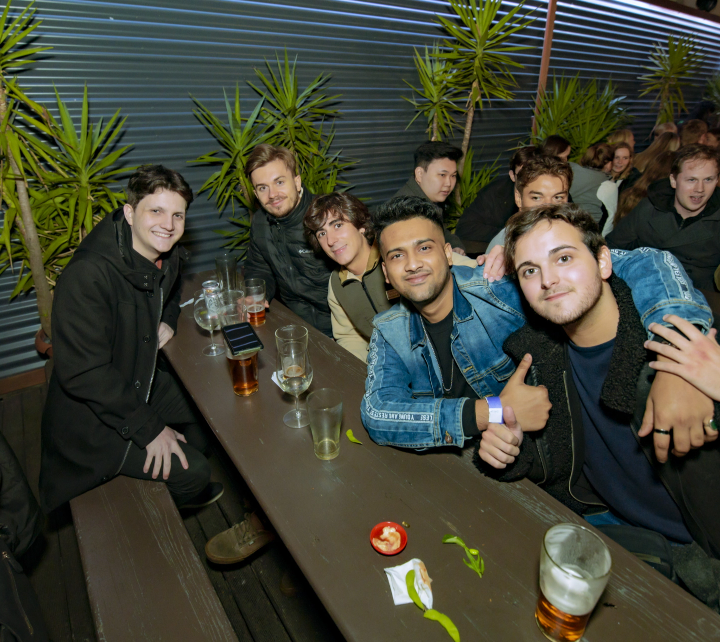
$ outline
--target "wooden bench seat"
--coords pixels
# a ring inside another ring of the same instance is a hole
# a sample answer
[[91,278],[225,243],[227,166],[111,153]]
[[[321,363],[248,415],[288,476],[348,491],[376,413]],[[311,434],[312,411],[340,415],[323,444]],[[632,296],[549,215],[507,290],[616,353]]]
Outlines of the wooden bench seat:
[[237,637],[222,607],[165,484],[119,477],[74,499],[70,502],[98,640],[111,641],[184,642],[236,641]]

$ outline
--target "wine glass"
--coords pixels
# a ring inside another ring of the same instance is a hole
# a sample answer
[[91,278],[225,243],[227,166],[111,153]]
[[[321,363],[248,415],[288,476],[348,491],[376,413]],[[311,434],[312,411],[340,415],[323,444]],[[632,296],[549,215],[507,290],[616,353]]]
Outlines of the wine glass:
[[307,345],[307,329],[301,326],[286,326],[276,331],[277,355],[277,363],[276,374],[279,385],[286,392],[295,397],[295,408],[284,415],[283,420],[286,425],[293,428],[301,428],[309,425],[308,410],[300,408],[299,395],[306,391],[312,382],[313,372],[309,357]]
[[210,333],[211,344],[203,349],[202,353],[207,356],[215,356],[226,353],[222,345],[214,343],[213,331],[219,327],[218,303],[217,296],[206,296],[196,297],[194,304],[194,317],[198,325]]

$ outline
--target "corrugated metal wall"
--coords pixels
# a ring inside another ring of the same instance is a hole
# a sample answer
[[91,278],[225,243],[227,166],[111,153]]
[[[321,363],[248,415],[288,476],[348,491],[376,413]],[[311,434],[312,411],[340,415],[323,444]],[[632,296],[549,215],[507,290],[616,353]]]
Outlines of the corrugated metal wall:
[[[193,116],[190,93],[220,114],[223,109],[222,88],[232,92],[238,81],[246,109],[251,109],[257,98],[245,81],[255,79],[254,70],[286,46],[291,57],[297,55],[301,86],[325,71],[332,74],[327,93],[342,95],[336,142],[346,156],[360,161],[348,176],[356,194],[377,202],[391,195],[411,174],[413,149],[425,138],[419,119],[409,130],[405,129],[414,112],[401,95],[411,96],[403,78],[417,85],[412,48],[429,45],[441,35],[434,22],[436,13],[449,10],[444,0],[302,0],[267,2],[240,0],[157,0],[112,2],[97,0],[38,0],[36,7],[43,24],[36,32],[39,44],[54,48],[24,76],[23,82],[33,99],[52,104],[53,83],[76,114],[84,83],[90,92],[92,119],[110,115],[119,107],[128,118],[124,144],[134,144],[127,163],[160,162],[180,170],[197,191],[211,171],[208,167],[190,166],[186,162],[217,147]],[[647,9],[649,17],[637,18],[637,30],[630,19],[608,31],[597,8],[606,4],[609,16],[630,14],[644,3],[628,2],[560,2],[551,70],[580,68],[586,75],[623,75],[623,90],[637,94],[633,79],[656,34],[670,28],[677,18],[666,20],[658,9]],[[529,0],[538,20],[519,40],[536,48],[515,55],[527,67],[516,73],[520,86],[512,103],[497,102],[479,115],[474,128],[474,144],[479,162],[508,157],[508,150],[527,137],[538,75],[547,0]],[[32,352],[32,335],[38,325],[27,319],[22,326],[13,321],[31,300],[6,304],[7,294],[0,293],[0,378],[41,364]],[[190,209],[185,243],[193,254],[191,271],[209,268],[221,242],[214,230],[224,225],[214,205],[201,196]],[[649,33],[642,45],[631,45],[637,60],[629,61],[622,43],[637,32]],[[3,275],[1,283],[11,290],[9,277]],[[647,109],[639,102],[635,110]]]
[[642,67],[649,64],[648,58],[656,42],[667,43],[668,34],[695,36],[706,57],[703,67],[684,91],[688,108],[692,109],[702,97],[707,79],[720,69],[720,24],[632,0],[617,1],[601,0],[559,0],[557,7],[549,78],[554,71],[559,75],[564,72],[569,76],[580,72],[582,78],[612,79],[618,89],[618,94],[627,96],[630,114],[635,117],[631,125],[636,137],[638,151],[646,146],[658,112],[652,110],[653,96],[638,97],[641,89],[637,76],[647,73]]

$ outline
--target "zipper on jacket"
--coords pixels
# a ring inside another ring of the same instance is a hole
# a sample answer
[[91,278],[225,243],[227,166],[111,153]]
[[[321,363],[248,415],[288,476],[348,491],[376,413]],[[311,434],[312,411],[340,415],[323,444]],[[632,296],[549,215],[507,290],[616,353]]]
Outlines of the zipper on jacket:
[[571,487],[574,474],[576,460],[574,431],[574,425],[567,383],[567,371],[563,370],[563,378],[570,422],[571,434],[572,456],[572,464],[568,484],[568,490],[571,497],[583,505],[601,506],[607,508],[604,504],[599,503],[582,501],[573,494]]
[[540,443],[543,439],[544,434],[540,435],[536,441],[536,445],[543,469],[544,477],[542,481],[537,483],[539,485],[544,484],[548,478],[548,467],[543,450],[544,443]]
[[361,282],[362,287],[376,315],[378,312],[374,303],[366,287],[363,279],[361,278],[360,282]]
[[10,567],[10,559],[9,554],[3,550],[2,555],[8,572],[18,608],[24,619],[31,636],[34,635],[34,630],[24,609],[21,601],[12,569]]

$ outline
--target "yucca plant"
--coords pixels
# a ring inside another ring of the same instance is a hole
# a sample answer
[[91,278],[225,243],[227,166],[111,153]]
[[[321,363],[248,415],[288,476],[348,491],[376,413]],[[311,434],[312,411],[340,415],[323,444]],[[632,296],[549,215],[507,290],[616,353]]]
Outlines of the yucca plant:
[[661,123],[674,121],[681,113],[687,110],[682,88],[690,84],[689,79],[699,68],[704,58],[694,37],[669,35],[666,49],[661,43],[655,43],[655,50],[650,56],[651,66],[644,67],[649,73],[638,77],[642,82],[644,89],[639,95],[655,94],[653,107],[657,106],[658,110],[656,125]]
[[[16,86],[16,79],[9,77],[23,66],[33,62],[36,55],[49,47],[26,47],[26,41],[41,23],[33,23],[35,11],[32,7],[32,2],[13,19],[8,19],[12,0],[8,0],[0,20],[0,151],[3,157],[2,178],[3,193],[1,204],[5,211],[4,224],[0,238],[0,265],[6,263],[12,267],[13,258],[22,252],[36,284],[37,302],[42,329],[50,338],[52,297],[49,284],[44,277],[43,253],[35,224],[30,194],[23,164],[23,146],[11,124],[15,114],[15,105],[8,96],[8,89]],[[14,243],[12,236],[19,233],[19,239]]]
[[297,56],[291,65],[286,49],[283,64],[277,56],[277,70],[266,60],[267,76],[259,69],[254,70],[261,82],[261,88],[248,81],[251,87],[266,100],[261,115],[270,132],[274,144],[288,148],[301,161],[311,157],[322,136],[321,124],[327,117],[336,117],[339,111],[328,107],[340,96],[325,96],[321,91],[330,78],[330,74],[320,74],[301,92],[299,88],[296,70]]
[[250,211],[254,210],[257,204],[252,185],[245,173],[247,159],[255,146],[269,140],[271,132],[263,131],[258,118],[263,105],[264,99],[259,100],[249,117],[244,119],[241,112],[239,86],[236,86],[234,105],[230,103],[225,93],[225,103],[227,122],[226,124],[195,98],[191,96],[197,107],[193,112],[198,119],[221,145],[221,149],[203,155],[191,162],[221,166],[204,183],[199,192],[209,191],[209,196],[216,198],[218,209],[221,213],[229,203],[234,214],[236,206]]
[[210,197],[214,197],[221,214],[229,203],[233,211],[229,219],[238,229],[217,231],[225,238],[224,247],[238,252],[238,259],[243,256],[249,236],[251,214],[258,206],[252,185],[244,172],[248,158],[256,144],[265,143],[287,147],[295,154],[304,185],[314,194],[328,193],[347,183],[339,175],[353,163],[342,159],[339,152],[331,152],[335,129],[324,130],[325,119],[335,117],[339,111],[328,106],[339,97],[326,97],[321,90],[329,79],[328,75],[319,75],[303,91],[299,87],[296,70],[297,59],[290,63],[286,52],[282,63],[277,55],[277,70],[266,61],[267,75],[256,69],[256,73],[261,82],[260,86],[247,83],[262,97],[248,118],[241,116],[239,87],[236,87],[234,106],[225,98],[227,124],[195,98],[195,115],[219,144],[221,149],[205,154],[190,162],[221,166],[206,181],[198,192],[209,190]]
[[[119,176],[129,170],[115,167],[120,158],[129,150],[130,146],[114,149],[127,119],[120,119],[119,109],[105,124],[101,118],[95,123],[90,122],[88,92],[84,91],[78,129],[56,89],[55,94],[59,121],[43,106],[30,99],[15,85],[11,93],[25,108],[21,118],[22,128],[14,124],[13,128],[25,151],[24,161],[33,178],[34,216],[41,241],[46,278],[51,288],[81,242],[99,221],[125,201],[125,194],[123,189],[113,190]],[[22,271],[11,297],[36,285],[34,275],[30,273],[23,275]],[[36,135],[43,133],[52,144],[46,142]],[[12,257],[25,260],[21,252]]]
[[459,196],[458,200],[452,203],[446,216],[446,226],[450,231],[454,231],[460,217],[464,211],[476,198],[480,190],[492,181],[496,177],[499,167],[499,158],[491,164],[485,164],[473,171],[473,148],[469,146],[466,156],[465,170],[459,176],[455,191]]
[[720,74],[717,74],[708,80],[708,83],[706,89],[705,98],[709,100],[715,104],[717,110],[720,111]]
[[436,19],[452,39],[443,41],[444,46],[437,56],[441,59],[447,61],[456,72],[451,76],[453,86],[467,94],[466,114],[462,145],[463,157],[458,166],[458,171],[462,175],[471,135],[476,106],[482,109],[484,101],[489,102],[493,99],[510,100],[514,98],[513,89],[518,86],[510,68],[522,69],[523,65],[512,58],[507,54],[532,48],[528,45],[512,45],[511,40],[534,21],[528,14],[520,15],[524,5],[522,1],[514,6],[503,16],[498,16],[503,0],[448,0],[457,20],[438,15]]
[[420,116],[424,116],[427,122],[426,130],[431,141],[442,140],[443,136],[450,137],[453,127],[459,126],[452,112],[463,112],[455,103],[461,95],[461,91],[451,83],[451,78],[455,72],[451,65],[445,60],[440,59],[440,50],[436,42],[430,51],[425,47],[424,57],[415,48],[415,55],[414,60],[421,86],[417,88],[407,81],[403,81],[418,95],[411,98],[403,96],[403,99],[411,103],[417,112],[406,128],[407,130]]
[[577,76],[568,79],[564,77],[554,79],[539,95],[535,108],[535,128],[531,135],[532,144],[541,144],[544,139],[553,134],[561,135],[570,142],[572,149],[570,160],[577,161],[583,156],[588,147],[604,140],[613,131],[621,127],[628,122],[629,118],[623,104],[626,96],[617,96],[613,83],[609,81],[604,87],[600,87],[595,79],[583,84]]

